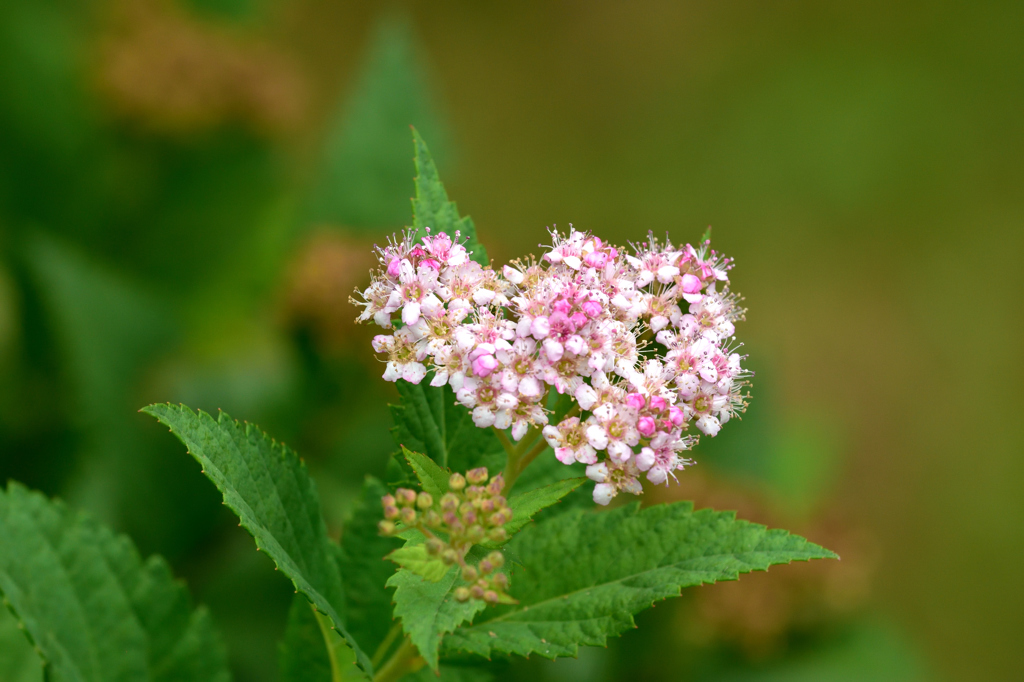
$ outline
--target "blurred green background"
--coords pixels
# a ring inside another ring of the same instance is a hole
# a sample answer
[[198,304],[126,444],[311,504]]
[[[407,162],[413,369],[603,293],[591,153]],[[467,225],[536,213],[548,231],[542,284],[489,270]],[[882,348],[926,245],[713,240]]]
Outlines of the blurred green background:
[[[693,241],[711,224],[716,247],[737,259],[733,280],[750,310],[738,331],[756,375],[749,414],[697,448],[698,465],[677,488],[652,492],[651,500],[690,499],[795,530],[840,552],[843,562],[782,568],[691,593],[641,615],[639,630],[575,660],[495,668],[502,679],[675,680],[1019,680],[1024,630],[1023,362],[1024,320],[1024,4],[662,2],[366,3],[254,0],[8,0],[0,12],[0,479],[15,479],[87,509],[174,565],[223,630],[238,682],[270,682],[291,590],[244,533],[177,442],[136,409],[153,401],[179,401],[257,423],[304,454],[314,472],[335,533],[365,473],[381,473],[391,448],[387,387],[346,297],[368,278],[369,246],[409,221],[412,174],[410,123],[430,142],[451,195],[473,219],[496,262],[536,249],[549,225],[571,223],[621,243],[651,231]],[[13,664],[16,641],[0,636],[0,669]]]

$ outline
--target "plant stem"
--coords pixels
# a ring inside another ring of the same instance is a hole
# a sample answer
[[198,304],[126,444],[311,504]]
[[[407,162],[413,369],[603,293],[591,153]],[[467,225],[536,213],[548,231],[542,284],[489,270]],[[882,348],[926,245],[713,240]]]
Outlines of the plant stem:
[[397,682],[405,675],[416,671],[423,667],[426,663],[416,648],[407,637],[400,646],[384,665],[379,669],[374,677],[374,682]]
[[501,430],[495,427],[492,427],[499,441],[502,445],[508,455],[508,460],[511,461],[517,456],[516,449],[512,444],[505,433]]
[[348,646],[341,637],[333,628],[331,621],[329,617],[319,612],[311,602],[310,607],[313,611],[316,619],[321,631],[325,644],[331,668],[331,672],[332,682],[343,682],[343,672],[337,658],[337,648],[340,646]]
[[372,665],[376,668],[389,650],[397,637],[402,631],[402,627],[400,622],[396,622],[394,626],[389,631],[386,636],[377,649],[371,660]]

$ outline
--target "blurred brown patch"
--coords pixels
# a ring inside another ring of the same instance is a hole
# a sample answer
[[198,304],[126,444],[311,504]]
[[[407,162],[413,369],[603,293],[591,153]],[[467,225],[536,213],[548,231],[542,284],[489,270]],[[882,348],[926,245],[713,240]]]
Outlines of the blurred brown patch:
[[657,486],[645,491],[645,503],[650,504],[691,499],[697,509],[736,510],[737,517],[777,528],[785,528],[839,554],[842,559],[801,562],[740,576],[738,581],[723,582],[693,590],[694,600],[679,612],[679,631],[690,643],[701,645],[725,644],[736,648],[749,659],[760,660],[782,654],[794,637],[821,633],[859,612],[866,605],[877,557],[874,541],[865,531],[854,526],[836,510],[826,510],[810,520],[794,519],[772,505],[767,497],[750,488],[690,470],[679,476],[679,486]]
[[257,132],[269,135],[298,127],[305,118],[309,100],[306,82],[296,65],[273,48],[193,17],[172,3],[155,0],[121,0],[110,14],[110,28],[100,46],[97,78],[100,89],[118,114],[156,132],[177,133],[213,128],[229,122],[239,122]]
[[369,284],[370,278],[369,271],[378,264],[372,253],[373,244],[370,240],[353,238],[330,231],[320,231],[310,237],[298,251],[289,269],[284,292],[284,314],[286,324],[291,327],[308,329],[318,349],[327,354],[336,355],[352,352],[358,346],[361,356],[372,357],[365,349],[369,349],[369,339],[380,330],[374,327],[356,324],[355,319],[361,310],[349,301],[355,290]]

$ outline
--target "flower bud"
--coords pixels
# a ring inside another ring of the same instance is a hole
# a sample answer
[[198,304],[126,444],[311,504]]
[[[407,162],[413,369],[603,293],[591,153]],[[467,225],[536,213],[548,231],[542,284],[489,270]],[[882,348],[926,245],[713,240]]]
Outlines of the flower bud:
[[383,512],[385,518],[391,520],[398,518],[400,512],[399,511],[398,507],[392,505],[390,506],[385,506]]
[[508,536],[506,530],[502,527],[492,528],[488,533],[488,538],[491,542],[500,543],[504,542]]
[[492,563],[485,559],[480,562],[479,567],[480,571],[484,576],[490,573],[495,569]]
[[442,517],[444,523],[450,527],[454,526],[458,522],[458,518],[454,511],[445,511]]
[[486,482],[488,478],[488,473],[486,467],[478,467],[467,472],[466,477],[468,481],[472,484],[478,485]]
[[483,597],[484,601],[490,604],[497,604],[499,600],[499,595],[493,590],[485,590]]
[[474,525],[469,527],[466,534],[467,538],[471,543],[476,544],[482,541],[486,535],[484,528],[479,525]]
[[441,499],[440,505],[442,510],[446,512],[451,511],[455,511],[459,505],[459,497],[452,493],[446,493]]
[[421,510],[427,510],[433,506],[433,500],[432,496],[428,493],[424,492],[420,492],[417,497],[416,502],[416,506]]
[[496,509],[507,506],[507,501],[505,497],[499,495],[492,498]]
[[504,564],[504,557],[502,553],[497,551],[493,551],[487,556],[487,560],[496,568],[501,568]]
[[475,585],[470,588],[470,594],[473,598],[478,599],[482,599],[485,593],[485,589],[479,585]]
[[378,523],[378,529],[381,535],[385,536],[389,536],[394,534],[397,530],[396,525],[391,521],[383,520]]
[[462,490],[466,484],[466,480],[461,473],[454,473],[450,476],[449,483],[449,488],[453,491],[457,492]]
[[496,587],[503,591],[507,589],[509,582],[508,576],[503,573],[498,573],[493,576],[492,581]]
[[476,499],[480,497],[484,494],[484,488],[474,485],[468,487],[465,492],[465,495],[468,500],[472,500]]
[[464,524],[471,525],[477,523],[477,514],[471,509],[462,515],[462,520]]
[[453,549],[449,548],[449,549],[443,551],[441,555],[441,559],[445,564],[450,566],[458,561],[458,556],[457,552]]
[[437,538],[429,538],[425,544],[427,552],[430,556],[437,556],[444,550],[446,546],[444,542]]
[[384,495],[381,499],[382,506],[387,507],[396,505],[396,500],[394,496],[390,495]]
[[473,504],[477,509],[484,513],[489,513],[495,511],[495,505],[493,499],[480,499],[478,504]]
[[499,495],[502,491],[504,487],[504,480],[502,475],[499,474],[492,478],[486,489],[492,496]]
[[395,496],[397,499],[397,503],[401,506],[412,506],[416,500],[416,494],[413,490],[402,488],[398,488],[395,492]]
[[472,566],[468,565],[462,568],[462,578],[467,582],[472,582],[476,580],[478,576],[477,570]]
[[496,526],[501,526],[505,524],[508,520],[508,518],[504,512],[496,512],[489,517],[489,521],[491,525]]
[[469,589],[465,587],[457,587],[454,592],[454,598],[459,602],[465,602],[469,600],[471,595]]
[[417,516],[415,510],[410,507],[405,507],[400,510],[400,518],[403,523],[407,525],[412,525],[415,521]]
[[437,512],[431,509],[424,514],[424,523],[430,528],[438,528],[442,522],[441,516],[437,514]]
[[468,502],[465,502],[460,505],[458,510],[460,515],[464,516],[472,512],[474,508],[472,503]]

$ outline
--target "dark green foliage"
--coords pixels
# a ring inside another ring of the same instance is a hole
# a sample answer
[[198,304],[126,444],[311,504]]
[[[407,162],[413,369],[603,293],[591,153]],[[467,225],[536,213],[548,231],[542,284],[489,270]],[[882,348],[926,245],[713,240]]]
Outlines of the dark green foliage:
[[127,537],[118,536],[85,515],[73,513],[63,505],[13,483],[0,496],[0,589],[13,614],[19,619],[49,667],[49,680],[87,682],[150,680],[157,682],[226,682],[229,678],[223,648],[205,609],[193,610],[186,587],[174,580],[166,563],[157,556],[143,562]]
[[287,447],[274,441],[252,425],[240,424],[221,412],[217,421],[204,412],[195,413],[185,406],[157,404],[143,409],[170,428],[202,466],[204,471],[222,493],[226,504],[240,517],[241,523],[254,537],[259,549],[267,552],[284,574],[324,613],[329,617],[356,653],[360,666],[369,673],[373,670],[370,661],[344,626],[343,618],[345,599],[333,544],[328,538],[315,487],[302,461]]
[[296,595],[289,610],[284,641],[280,644],[279,665],[281,682],[332,682],[332,672],[323,633],[318,623],[313,607],[303,595]]
[[454,394],[449,386],[431,387],[425,382],[415,385],[400,381],[396,385],[401,396],[400,404],[390,406],[395,423],[392,431],[396,442],[410,450],[426,454],[440,466],[456,473],[484,465],[492,475],[502,469],[506,456],[501,445],[491,429],[480,429],[473,424],[470,412],[462,405],[456,404]]
[[402,545],[402,541],[396,538],[380,537],[377,526],[382,517],[381,497],[387,493],[385,486],[372,476],[364,480],[360,497],[343,527],[338,564],[345,581],[345,592],[347,625],[353,636],[368,651],[374,651],[383,640],[393,624],[390,594],[382,587],[395,570],[393,563],[383,560],[386,555]]
[[576,655],[579,646],[599,646],[634,625],[633,615],[661,599],[680,595],[680,588],[736,578],[740,573],[767,569],[770,565],[819,558],[835,558],[834,554],[795,535],[735,519],[733,512],[693,511],[690,503],[677,503],[640,510],[638,504],[600,513],[573,512],[561,515],[520,534],[510,544],[525,567],[512,573],[511,594],[521,603],[495,611],[488,618],[453,632],[445,641],[445,650],[470,652],[488,657],[495,653],[538,654],[550,658]]

